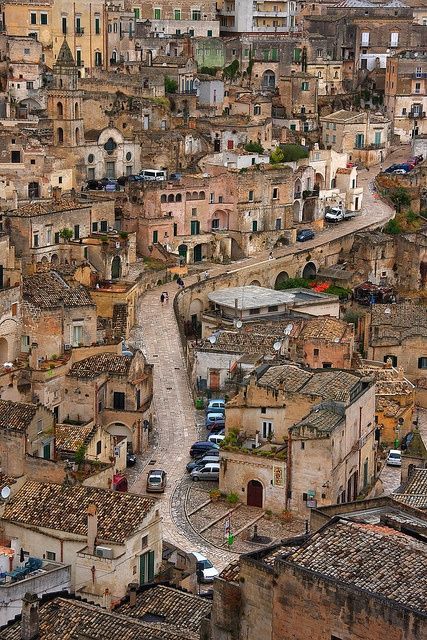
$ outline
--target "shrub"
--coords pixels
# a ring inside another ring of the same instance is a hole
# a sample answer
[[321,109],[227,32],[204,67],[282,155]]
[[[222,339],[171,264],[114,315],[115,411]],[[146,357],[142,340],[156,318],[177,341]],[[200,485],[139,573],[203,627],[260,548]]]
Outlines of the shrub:
[[66,228],[65,228],[61,230],[59,234],[62,239],[66,241],[67,241],[71,240],[74,234],[73,233],[72,229]]
[[239,503],[239,498],[237,494],[233,492],[230,492],[227,496],[226,498],[228,503],[231,504],[236,504],[238,501]]
[[79,465],[80,465],[84,462],[86,453],[86,448],[84,444],[81,444],[76,451],[75,456],[75,462]]
[[294,278],[289,278],[281,282],[276,288],[278,290],[298,288],[310,288],[310,280],[300,277],[296,277]]
[[400,233],[401,233],[402,230],[400,225],[397,220],[393,218],[393,219],[388,220],[390,221],[385,225],[384,230],[385,233],[390,234],[396,235]]
[[201,74],[213,76],[216,76],[216,74],[219,68],[218,67],[214,67],[202,66],[200,70]]
[[245,145],[245,150],[249,152],[253,152],[261,154],[265,152],[261,144],[257,142],[250,142]]
[[178,88],[178,83],[173,79],[168,76],[165,76],[164,81],[165,92],[168,93],[172,93],[170,94],[176,93],[176,92]]
[[232,63],[223,69],[223,75],[225,79],[229,79],[231,80],[235,78],[238,72],[239,68],[239,62],[236,58]]
[[307,158],[309,154],[308,150],[304,147],[300,145],[296,144],[285,144],[276,148],[272,153],[270,157],[270,162],[274,164],[286,162],[293,162],[303,158]]

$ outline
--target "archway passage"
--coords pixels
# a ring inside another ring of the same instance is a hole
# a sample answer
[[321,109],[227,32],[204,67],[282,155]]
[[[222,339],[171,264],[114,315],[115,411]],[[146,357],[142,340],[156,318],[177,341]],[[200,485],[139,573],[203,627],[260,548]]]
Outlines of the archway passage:
[[117,279],[121,277],[121,260],[119,256],[115,256],[112,261],[111,268],[111,278],[113,279]]
[[289,279],[289,274],[285,271],[281,271],[277,276],[275,282],[275,289],[281,289],[283,284]]
[[302,222],[311,222],[314,220],[315,216],[315,212],[316,202],[314,198],[310,198],[304,202],[302,216]]
[[263,75],[262,80],[262,88],[265,90],[274,90],[275,88],[276,82],[276,78],[275,73],[271,70],[266,70]]
[[0,338],[0,366],[1,366],[6,362],[8,362],[8,343],[6,339],[4,338]]
[[195,246],[193,252],[193,256],[194,262],[198,262],[202,261],[203,256],[202,253],[202,246],[203,245],[199,244]]
[[254,281],[250,282],[250,286],[262,286],[260,282],[257,280],[252,280]]
[[316,276],[317,270],[315,264],[312,262],[308,262],[305,266],[302,272],[302,277],[308,279],[312,279]]
[[187,260],[187,255],[188,249],[187,245],[183,244],[182,244],[178,246],[178,251],[181,261],[181,262],[185,263]]
[[259,481],[255,480],[250,480],[247,486],[247,506],[252,506],[262,508],[263,506],[263,486]]

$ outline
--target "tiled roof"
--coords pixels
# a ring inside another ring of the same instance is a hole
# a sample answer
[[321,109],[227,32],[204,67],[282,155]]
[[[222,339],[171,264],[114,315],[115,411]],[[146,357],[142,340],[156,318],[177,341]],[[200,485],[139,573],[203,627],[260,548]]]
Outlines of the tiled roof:
[[80,426],[64,424],[57,424],[55,427],[55,445],[58,450],[68,451],[72,452],[77,450],[80,446],[89,442],[93,433],[97,430],[97,426],[87,425]]
[[331,432],[344,421],[344,416],[330,409],[314,409],[309,415],[291,428],[292,431],[296,431],[302,427],[306,427],[311,428],[320,432],[327,433]]
[[427,468],[415,468],[411,476],[402,493],[397,494],[393,494],[393,498],[408,505],[422,509],[427,509]]
[[410,303],[399,303],[395,304],[385,305],[381,304],[373,305],[371,309],[371,344],[374,346],[383,344],[386,345],[393,345],[408,337],[416,335],[427,336],[427,306]]
[[219,577],[228,582],[238,582],[239,577],[240,573],[240,564],[239,560],[235,560],[224,568]]
[[81,286],[71,287],[55,270],[50,272],[37,274],[24,278],[23,283],[23,295],[24,301],[28,302],[40,308],[59,308],[63,303],[65,307],[94,306],[94,303],[85,287]]
[[16,479],[13,478],[2,473],[0,473],[0,492],[4,487],[8,486],[10,487],[11,485],[16,483]]
[[354,588],[361,589],[396,603],[427,613],[427,545],[386,526],[374,525],[338,520],[320,530],[311,537],[308,542],[290,556],[286,561],[293,564]]
[[124,376],[128,375],[132,360],[131,356],[118,355],[114,353],[102,353],[84,359],[73,364],[68,374],[69,376],[77,378],[94,378],[103,373],[107,373]]
[[37,409],[37,405],[33,404],[0,400],[0,429],[5,430],[15,430],[24,432],[36,414]]
[[90,202],[81,202],[65,197],[63,197],[58,200],[42,201],[32,202],[21,206],[15,211],[8,212],[8,215],[22,217],[31,217],[65,211],[78,209],[89,208],[90,206]]
[[66,486],[62,485],[29,481],[25,483],[21,489],[10,502],[6,505],[3,518],[20,524],[64,531],[87,537],[87,507],[92,503],[96,504],[98,511],[98,540],[108,541],[121,544],[136,531],[145,517],[156,503],[154,499],[129,493],[124,493],[84,486]]
[[155,616],[159,618],[158,621],[177,628],[187,630],[198,631],[200,627],[202,619],[210,614],[212,602],[198,596],[166,586],[159,585],[141,592],[137,594],[135,605],[131,606],[128,602],[119,606],[116,610],[117,612],[143,621],[147,618],[153,615],[153,624]]
[[285,392],[298,392],[304,394],[315,395],[325,399],[345,402],[349,400],[350,393],[354,386],[360,382],[360,376],[354,374],[343,370],[330,370],[326,369],[313,372],[302,369],[295,365],[281,365],[277,366],[270,366],[258,379],[259,386],[267,386],[274,389],[278,389],[283,388]]
[[308,320],[305,321],[300,335],[303,339],[311,339],[315,338],[335,342],[341,342],[345,337],[348,341],[353,333],[352,324],[351,326],[341,320],[331,317],[325,316]]
[[[77,640],[81,638],[88,640],[197,640],[198,635],[188,631],[170,630],[114,612],[109,612],[95,605],[64,598],[55,598],[40,608],[40,634],[36,637],[40,640]],[[21,640],[21,626],[19,621],[0,632],[0,640]]]
[[427,495],[399,494],[393,494],[393,498],[402,503],[411,507],[419,509],[427,509]]

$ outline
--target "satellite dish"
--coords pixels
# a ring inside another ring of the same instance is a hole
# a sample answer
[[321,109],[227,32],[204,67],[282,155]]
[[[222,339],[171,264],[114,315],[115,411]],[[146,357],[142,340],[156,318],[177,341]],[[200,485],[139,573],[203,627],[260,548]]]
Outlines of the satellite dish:
[[5,362],[3,365],[4,368],[13,368],[13,363],[11,362]]
[[280,341],[278,341],[273,344],[273,346],[274,350],[278,352],[281,348],[282,346],[282,342]]
[[385,314],[391,314],[391,310],[388,306],[384,311]]
[[241,320],[237,320],[235,324],[236,328],[238,329],[242,328],[243,324]]
[[293,324],[291,323],[287,325],[284,330],[284,334],[288,336],[291,332],[293,328]]
[[1,497],[4,501],[6,499],[10,496],[11,492],[11,491],[10,487],[6,485],[6,486],[3,487],[1,491]]
[[216,343],[217,340],[217,336],[216,335],[212,335],[209,337],[209,341],[212,345]]

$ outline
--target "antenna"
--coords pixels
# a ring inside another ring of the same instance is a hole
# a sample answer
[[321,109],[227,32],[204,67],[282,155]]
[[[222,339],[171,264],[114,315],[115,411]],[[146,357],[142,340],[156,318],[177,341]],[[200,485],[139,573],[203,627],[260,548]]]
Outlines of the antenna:
[[217,336],[214,334],[209,337],[209,341],[212,345],[216,343],[217,339]]
[[294,324],[290,323],[285,327],[284,331],[284,335],[289,336],[292,331],[293,327],[293,325]]
[[0,494],[2,499],[5,500],[10,496],[11,492],[11,491],[10,487],[6,485],[6,486],[3,487]]
[[276,341],[273,345],[274,350],[277,352],[281,349],[282,345],[282,342],[280,341]]

